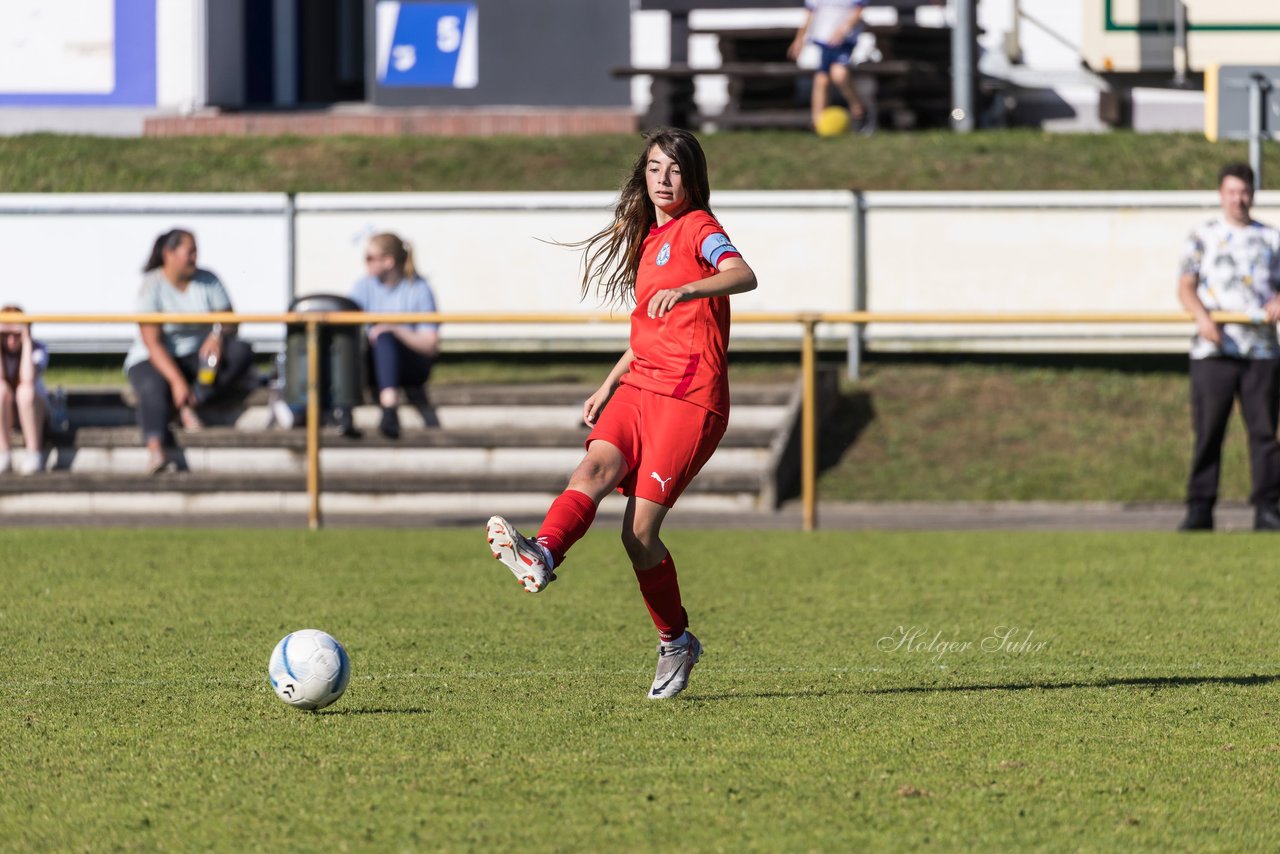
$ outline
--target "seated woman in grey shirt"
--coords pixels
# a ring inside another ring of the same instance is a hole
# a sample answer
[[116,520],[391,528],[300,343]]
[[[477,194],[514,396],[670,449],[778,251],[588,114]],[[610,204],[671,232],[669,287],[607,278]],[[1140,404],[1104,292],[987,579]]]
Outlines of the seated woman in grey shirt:
[[[176,412],[185,430],[201,429],[202,424],[196,407],[234,397],[242,388],[244,376],[252,366],[252,352],[248,344],[235,337],[235,327],[216,324],[167,323],[163,324],[140,324],[139,333],[126,358],[125,370],[137,396],[138,419],[148,454],[148,471],[155,473],[165,470],[169,462],[165,449],[174,443],[168,424]],[[202,313],[232,311],[232,306],[224,285],[213,273],[196,267],[197,247],[193,233],[176,228],[157,237],[144,270],[143,282],[134,308],[137,313]],[[211,357],[216,360],[216,374],[212,383],[197,383],[197,374]]]

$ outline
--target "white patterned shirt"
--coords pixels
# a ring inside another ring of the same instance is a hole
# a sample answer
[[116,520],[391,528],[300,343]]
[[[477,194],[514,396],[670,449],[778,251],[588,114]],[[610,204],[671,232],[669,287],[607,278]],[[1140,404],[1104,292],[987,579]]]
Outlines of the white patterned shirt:
[[[837,30],[842,26],[856,8],[865,7],[869,0],[806,0],[805,5],[812,13],[812,17],[807,35],[809,41],[822,45],[832,44]],[[864,23],[860,20],[856,27],[840,41],[846,44],[853,44],[864,28]]]
[[[1265,303],[1280,291],[1280,231],[1253,220],[1245,227],[1232,226],[1219,217],[1195,229],[1188,238],[1181,261],[1181,273],[1195,275],[1198,280],[1196,293],[1206,310],[1260,314]],[[1222,324],[1222,344],[1217,347],[1197,334],[1193,340],[1190,358],[1197,359],[1219,356],[1253,359],[1280,358],[1280,349],[1275,326],[1270,324]]]

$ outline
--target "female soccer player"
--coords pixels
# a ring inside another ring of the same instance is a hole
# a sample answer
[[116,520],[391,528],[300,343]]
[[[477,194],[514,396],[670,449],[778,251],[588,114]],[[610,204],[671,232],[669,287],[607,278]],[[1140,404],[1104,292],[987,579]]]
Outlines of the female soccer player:
[[756,288],[756,278],[711,212],[705,155],[694,135],[681,130],[665,129],[651,133],[621,192],[612,224],[576,246],[584,248],[583,298],[595,281],[602,299],[634,304],[629,347],[583,407],[583,419],[592,430],[586,441],[586,455],[573,473],[567,488],[552,504],[535,539],[523,536],[501,515],[490,518],[486,534],[494,555],[510,569],[528,592],[537,593],[553,580],[570,547],[588,531],[603,497],[616,488],[628,497],[621,536],[659,636],[657,673],[648,696],[652,699],[671,698],[684,689],[703,647],[687,629],[688,618],[681,600],[674,559],[658,535],[666,513],[713,453],[725,431],[729,410],[726,351],[730,322],[729,296]]

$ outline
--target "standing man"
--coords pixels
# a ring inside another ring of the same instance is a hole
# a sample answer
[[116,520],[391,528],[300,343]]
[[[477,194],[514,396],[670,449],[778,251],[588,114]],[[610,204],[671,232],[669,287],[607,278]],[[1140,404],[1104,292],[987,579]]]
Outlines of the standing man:
[[[1252,483],[1250,502],[1255,507],[1254,530],[1280,532],[1280,445],[1277,441],[1278,411],[1280,407],[1280,350],[1275,327],[1280,317],[1280,231],[1251,219],[1255,175],[1249,165],[1235,162],[1224,167],[1218,175],[1221,215],[1192,232],[1184,250],[1178,292],[1180,302],[1195,320],[1197,332],[1191,349],[1190,378],[1194,450],[1186,497],[1187,513],[1178,530],[1202,531],[1214,528],[1213,511],[1218,492],[1222,443],[1235,398],[1239,398],[1247,433]],[[1258,318],[1255,324],[1216,324],[1210,316],[1211,310],[1246,313]]]

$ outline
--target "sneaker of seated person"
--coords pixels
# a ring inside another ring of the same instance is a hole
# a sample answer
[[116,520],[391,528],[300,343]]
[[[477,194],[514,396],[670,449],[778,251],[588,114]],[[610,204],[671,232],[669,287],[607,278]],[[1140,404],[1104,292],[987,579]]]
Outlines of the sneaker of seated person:
[[16,468],[17,472],[20,476],[31,476],[44,471],[45,466],[45,455],[40,451],[34,451],[28,450],[20,459]]
[[12,470],[12,457],[10,452],[6,451],[4,452],[0,452],[0,473],[6,473]]
[[282,399],[276,398],[271,401],[269,405],[272,418],[275,426],[286,430],[291,429],[295,423],[295,415],[291,407]]
[[342,438],[356,439],[361,437],[362,433],[355,425],[353,412],[350,407],[336,407],[332,415],[336,431]]
[[379,426],[379,432],[385,437],[389,439],[396,439],[400,437],[401,430],[397,407],[391,406],[389,407],[382,407],[382,414]]
[[162,449],[148,449],[148,456],[146,472],[153,475],[162,473],[169,467],[169,459],[167,453]]
[[179,411],[179,419],[182,427],[185,431],[194,432],[204,429],[204,424],[194,409],[189,406],[184,406]]

